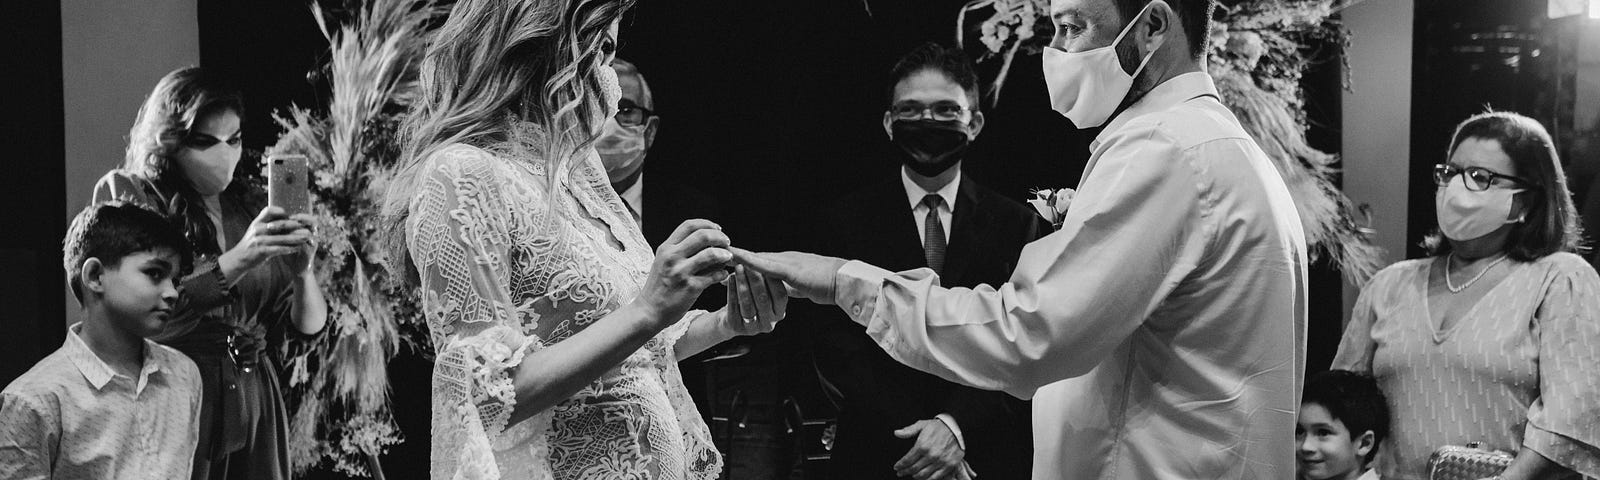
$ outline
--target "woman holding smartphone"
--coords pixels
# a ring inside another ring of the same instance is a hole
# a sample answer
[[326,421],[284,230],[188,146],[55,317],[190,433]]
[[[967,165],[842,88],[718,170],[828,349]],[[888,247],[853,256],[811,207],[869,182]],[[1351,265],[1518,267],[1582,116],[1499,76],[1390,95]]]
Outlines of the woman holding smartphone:
[[144,203],[164,212],[180,223],[197,256],[195,271],[183,279],[179,303],[158,341],[183,351],[198,364],[205,384],[193,479],[289,479],[291,474],[286,442],[288,417],[275,366],[267,352],[269,341],[313,335],[322,330],[327,316],[325,301],[310,264],[315,252],[311,239],[312,217],[302,214],[291,216],[276,207],[265,207],[263,192],[235,179],[235,169],[241,157],[241,96],[203,68],[187,67],[164,76],[141,108],[131,130],[124,164],[98,181],[92,201],[124,200]]

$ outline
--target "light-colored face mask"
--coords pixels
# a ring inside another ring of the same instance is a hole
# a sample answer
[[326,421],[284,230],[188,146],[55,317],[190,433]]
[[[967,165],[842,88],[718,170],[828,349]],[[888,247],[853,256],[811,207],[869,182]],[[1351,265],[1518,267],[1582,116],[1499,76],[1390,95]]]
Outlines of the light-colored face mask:
[[640,168],[646,153],[645,131],[646,124],[631,126],[622,126],[612,117],[605,122],[601,135],[595,143],[595,148],[601,159],[608,177],[613,184],[629,177]]
[[[233,142],[221,141],[206,145],[184,145],[175,154],[176,163],[195,191],[204,196],[218,195],[230,185],[236,168],[242,155],[242,149],[236,138]],[[229,131],[238,132],[239,119],[236,113],[228,111],[211,115],[202,121],[203,126],[198,131],[210,134],[222,134]]]
[[1103,125],[1130,91],[1135,79],[1143,70],[1160,44],[1145,54],[1131,75],[1124,71],[1114,49],[1137,23],[1139,18],[1156,2],[1150,2],[1124,28],[1110,45],[1080,52],[1069,52],[1053,47],[1043,49],[1043,70],[1052,108],[1068,118],[1081,130]]
[[1441,233],[1450,240],[1465,241],[1480,238],[1493,232],[1505,224],[1522,222],[1521,218],[1508,220],[1513,206],[1514,195],[1525,190],[1491,186],[1483,191],[1471,191],[1466,188],[1464,175],[1458,175],[1436,191],[1436,214]]

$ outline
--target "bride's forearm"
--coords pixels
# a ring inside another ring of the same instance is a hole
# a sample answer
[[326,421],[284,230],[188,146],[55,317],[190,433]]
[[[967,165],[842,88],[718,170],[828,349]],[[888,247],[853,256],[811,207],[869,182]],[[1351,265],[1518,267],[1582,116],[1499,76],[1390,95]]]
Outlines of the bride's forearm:
[[674,356],[677,361],[682,361],[734,337],[733,333],[724,328],[726,324],[724,317],[728,310],[724,308],[714,312],[701,313],[692,319],[687,331],[674,345]]
[[657,314],[630,303],[568,338],[527,355],[511,374],[517,402],[510,416],[510,424],[514,424],[552,407],[577,393],[590,383],[621,363],[630,355],[646,344],[666,323],[657,318]]

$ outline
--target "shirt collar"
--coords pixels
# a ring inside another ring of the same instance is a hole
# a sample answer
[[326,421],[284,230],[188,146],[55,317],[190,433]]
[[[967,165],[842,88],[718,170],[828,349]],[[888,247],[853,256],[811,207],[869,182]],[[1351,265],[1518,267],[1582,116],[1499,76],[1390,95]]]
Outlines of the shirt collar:
[[962,173],[958,171],[952,181],[935,192],[929,192],[914,182],[906,171],[906,167],[902,166],[900,172],[902,183],[907,195],[908,202],[914,211],[929,193],[933,193],[939,195],[946,206],[953,210],[961,179]]
[[[102,389],[117,375],[114,369],[105,363],[78,335],[82,328],[82,322],[71,325],[64,346],[72,362],[96,390]],[[148,340],[144,340],[142,368],[137,382],[136,393],[143,390],[151,374],[161,371],[160,365],[155,356],[157,345]]]
[[1158,85],[1114,118],[1096,137],[1090,145],[1091,152],[1097,150],[1104,140],[1117,131],[1128,122],[1143,115],[1165,110],[1199,96],[1208,95],[1217,96],[1218,92],[1211,77],[1206,72],[1191,72],[1176,76]]

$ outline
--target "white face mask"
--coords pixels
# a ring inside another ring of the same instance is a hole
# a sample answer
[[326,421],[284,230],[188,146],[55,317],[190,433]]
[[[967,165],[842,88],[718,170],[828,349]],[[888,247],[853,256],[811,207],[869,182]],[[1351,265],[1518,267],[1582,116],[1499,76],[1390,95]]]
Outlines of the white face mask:
[[1508,220],[1513,204],[1513,196],[1524,190],[1491,187],[1483,191],[1471,191],[1466,188],[1464,176],[1457,176],[1436,192],[1436,215],[1442,233],[1451,240],[1462,241],[1477,239],[1493,232],[1505,224],[1521,222],[1521,219]]
[[1155,48],[1146,53],[1132,75],[1124,71],[1115,52],[1116,47],[1154,2],[1148,4],[1128,23],[1111,44],[1104,47],[1078,52],[1068,52],[1051,46],[1043,50],[1043,70],[1052,108],[1068,118],[1081,130],[1103,125],[1131,89],[1136,78],[1153,55]]
[[595,146],[611,182],[616,183],[630,176],[638,170],[646,153],[644,133],[646,125],[642,124],[630,127],[621,125],[612,117],[605,122],[601,135],[596,141]]

